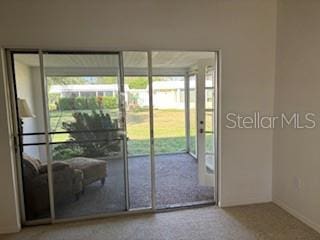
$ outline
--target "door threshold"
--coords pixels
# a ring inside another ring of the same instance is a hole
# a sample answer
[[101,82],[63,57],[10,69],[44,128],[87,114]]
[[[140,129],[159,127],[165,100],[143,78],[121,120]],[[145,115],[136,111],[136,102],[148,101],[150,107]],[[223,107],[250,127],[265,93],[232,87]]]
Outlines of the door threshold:
[[216,206],[216,201],[212,200],[213,201],[208,200],[206,201],[202,201],[192,202],[180,204],[174,204],[163,206],[160,207],[156,209],[156,212],[162,213],[161,212],[175,211],[187,209],[194,209],[204,207],[212,206]]

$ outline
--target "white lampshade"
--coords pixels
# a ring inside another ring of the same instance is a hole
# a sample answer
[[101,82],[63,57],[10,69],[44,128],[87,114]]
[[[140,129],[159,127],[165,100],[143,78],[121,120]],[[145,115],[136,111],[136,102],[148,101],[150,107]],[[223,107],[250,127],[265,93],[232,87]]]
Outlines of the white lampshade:
[[35,116],[31,111],[31,110],[26,100],[24,99],[22,99],[18,98],[18,103],[19,117],[22,118],[34,118]]

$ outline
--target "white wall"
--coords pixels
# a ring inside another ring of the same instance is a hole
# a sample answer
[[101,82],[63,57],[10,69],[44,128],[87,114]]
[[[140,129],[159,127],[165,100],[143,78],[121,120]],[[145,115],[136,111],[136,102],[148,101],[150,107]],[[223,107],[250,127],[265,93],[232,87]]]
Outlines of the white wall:
[[305,112],[315,112],[318,126],[316,129],[300,130],[289,128],[276,130],[274,136],[273,186],[273,197],[274,201],[319,231],[320,231],[320,136],[319,120],[320,92],[320,63],[319,59],[320,53],[320,30],[319,26],[320,18],[320,1],[314,0],[303,1],[295,0],[280,0],[278,10],[277,49],[275,109],[277,113],[284,112],[288,113],[293,112],[297,112],[303,114]]
[[[2,0],[0,8],[0,46],[13,47],[39,47],[73,49],[124,49],[128,50],[143,49],[178,50],[213,50],[218,48],[222,50],[222,82],[221,86],[222,126],[226,125],[224,117],[229,111],[248,112],[259,110],[269,113],[273,113],[275,44],[276,22],[276,0],[171,0],[159,1],[155,0],[121,1],[102,0],[94,1],[83,0],[55,1],[36,1]],[[220,193],[221,205],[226,206],[271,201],[272,163],[272,131],[267,130],[228,130],[223,127],[221,131],[221,184]],[[13,209],[3,207],[0,203],[0,212],[5,212],[9,215],[15,213]],[[0,182],[8,181],[7,176],[0,175]],[[13,194],[10,186],[4,191]],[[6,139],[2,139],[1,145],[7,145]],[[6,126],[4,120],[1,127]]]

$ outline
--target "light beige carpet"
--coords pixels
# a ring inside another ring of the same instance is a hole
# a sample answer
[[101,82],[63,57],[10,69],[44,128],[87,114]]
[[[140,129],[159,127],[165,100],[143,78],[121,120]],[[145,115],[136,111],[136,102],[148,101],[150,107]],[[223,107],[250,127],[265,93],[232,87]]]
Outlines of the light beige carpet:
[[211,207],[177,211],[164,213],[129,216],[79,222],[75,223],[61,224],[24,228],[19,234],[5,235],[0,236],[1,240],[20,240],[39,239],[44,240],[48,239],[53,240],[87,240],[108,239],[112,240],[121,239],[136,240],[151,239],[172,239],[177,240],[188,239],[196,240],[200,239],[207,240],[211,239],[218,240],[240,240],[263,239],[292,240],[307,240],[320,239],[320,235],[272,203],[222,209]]

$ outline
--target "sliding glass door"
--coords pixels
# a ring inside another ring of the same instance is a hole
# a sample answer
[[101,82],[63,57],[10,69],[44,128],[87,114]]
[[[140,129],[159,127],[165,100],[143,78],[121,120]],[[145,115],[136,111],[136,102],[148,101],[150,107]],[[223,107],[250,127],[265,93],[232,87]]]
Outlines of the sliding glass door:
[[40,52],[32,54],[13,54],[14,64],[15,87],[14,91],[16,96],[18,125],[21,148],[22,179],[26,221],[50,218],[54,220],[74,218],[125,211],[129,208],[127,153],[125,113],[125,95],[120,53],[71,53]]
[[149,92],[150,88],[148,74],[148,53],[144,51],[125,51],[123,54],[124,76],[124,84],[126,104],[126,119],[128,146],[128,162],[129,184],[129,206],[130,210],[145,209],[151,209],[152,205],[151,162],[150,125],[150,111],[153,111],[150,107],[150,96]]
[[15,124],[16,136],[16,142],[20,143],[16,145],[18,162],[19,163],[17,169],[19,173],[21,204],[24,208],[21,215],[24,221],[42,220],[51,218],[49,186],[48,172],[49,173],[45,140],[45,123],[43,117],[43,101],[45,97],[41,89],[40,70],[40,60],[37,52],[28,53],[18,53],[12,54],[12,73],[14,76],[14,80],[11,85],[14,88],[12,92],[14,97],[13,106],[16,111],[13,111],[13,115],[16,120]]
[[13,67],[11,88],[16,126],[17,151],[19,158],[20,180],[24,223],[53,222],[61,220],[117,214],[128,211],[153,211],[157,209],[213,203],[215,199],[216,185],[216,128],[217,56],[215,52],[141,51],[107,52],[60,52],[35,50],[30,52],[12,52],[8,55]]
[[[152,70],[154,125],[156,197],[156,206],[158,209],[179,207],[213,203],[215,199],[214,192],[215,190],[213,168],[209,168],[215,164],[214,152],[210,150],[211,161],[206,161],[205,145],[210,144],[209,141],[213,135],[212,132],[214,128],[212,118],[214,109],[205,105],[205,96],[207,91],[208,101],[213,101],[209,98],[213,93],[212,84],[213,78],[210,85],[206,85],[206,70],[214,68],[216,59],[214,52],[179,51],[156,51],[152,53]],[[208,137],[208,141],[205,140],[205,133]],[[212,148],[214,144],[212,140],[211,144]]]
[[123,83],[120,77],[120,67],[119,54],[105,54],[47,53],[43,55],[44,71],[44,80],[47,95],[45,117],[48,124],[50,149],[48,157],[51,161],[54,205],[55,213],[57,219],[124,211],[126,207],[126,148],[126,133],[124,113]]

